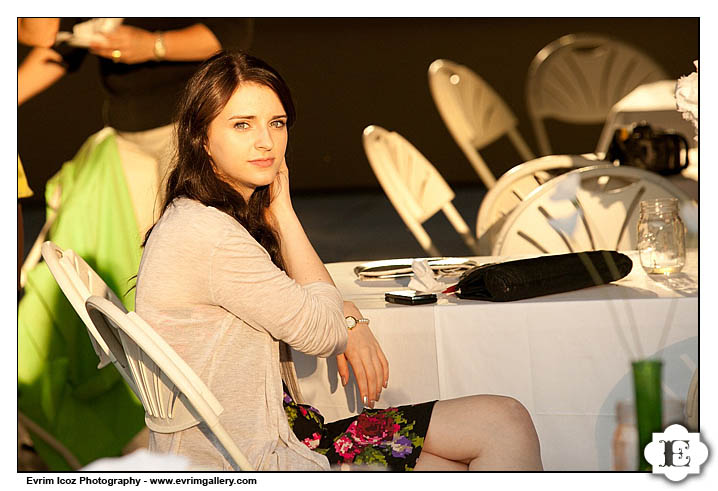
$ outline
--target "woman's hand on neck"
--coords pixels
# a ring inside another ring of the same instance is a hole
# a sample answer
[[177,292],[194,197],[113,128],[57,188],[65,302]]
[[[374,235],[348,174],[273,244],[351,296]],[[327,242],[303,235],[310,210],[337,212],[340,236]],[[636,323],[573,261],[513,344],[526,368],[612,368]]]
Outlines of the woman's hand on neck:
[[288,169],[285,158],[283,159],[274,181],[270,186],[270,191],[271,201],[269,206],[269,210],[277,222],[277,226],[280,226],[282,221],[288,219],[296,219],[291,200],[290,191]]

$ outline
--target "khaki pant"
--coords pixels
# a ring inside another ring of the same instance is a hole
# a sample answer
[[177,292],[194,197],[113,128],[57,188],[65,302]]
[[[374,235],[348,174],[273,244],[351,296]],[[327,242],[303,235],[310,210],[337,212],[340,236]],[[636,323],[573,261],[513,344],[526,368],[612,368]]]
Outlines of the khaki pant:
[[175,147],[174,138],[174,127],[172,124],[140,132],[117,132],[116,139],[121,160],[134,210],[141,239],[159,217],[163,203],[164,189]]

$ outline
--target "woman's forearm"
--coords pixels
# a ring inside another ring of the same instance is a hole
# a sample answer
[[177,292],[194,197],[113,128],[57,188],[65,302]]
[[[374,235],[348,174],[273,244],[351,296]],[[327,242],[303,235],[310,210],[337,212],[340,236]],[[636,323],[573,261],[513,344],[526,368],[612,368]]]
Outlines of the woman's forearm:
[[60,18],[17,18],[18,41],[26,45],[50,48],[55,41],[60,22]]
[[300,284],[306,284],[319,281],[334,284],[326,268],[313,247],[291,205],[286,205],[279,210],[275,208],[274,215],[277,230],[280,237],[280,246],[288,275]]
[[120,25],[112,31],[105,34],[103,40],[94,42],[90,45],[90,51],[95,55],[115,61],[127,64],[133,64],[151,61],[199,61],[205,59],[222,49],[221,45],[211,30],[203,24],[194,24],[185,28],[160,32],[156,32],[128,25]]
[[22,104],[32,97],[45,90],[52,85],[63,76],[66,72],[65,68],[58,63],[62,61],[61,55],[53,50],[46,48],[34,48],[26,57],[18,68],[18,106]]
[[[166,50],[165,59],[173,61],[196,61],[203,60],[220,50],[222,46],[210,29],[202,24],[195,24],[186,28],[163,32],[163,40]],[[153,32],[153,44],[155,35]]]

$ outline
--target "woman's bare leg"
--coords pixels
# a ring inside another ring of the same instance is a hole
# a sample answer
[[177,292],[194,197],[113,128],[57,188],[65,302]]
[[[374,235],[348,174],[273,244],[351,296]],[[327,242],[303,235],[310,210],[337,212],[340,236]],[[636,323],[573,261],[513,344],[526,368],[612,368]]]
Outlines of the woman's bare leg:
[[434,407],[421,455],[417,461],[416,470],[461,470],[461,468],[471,470],[542,470],[539,441],[531,417],[522,404],[510,397],[487,395],[479,395],[437,402]]
[[468,471],[468,464],[446,459],[433,454],[427,451],[425,445],[422,451],[415,467],[415,471]]

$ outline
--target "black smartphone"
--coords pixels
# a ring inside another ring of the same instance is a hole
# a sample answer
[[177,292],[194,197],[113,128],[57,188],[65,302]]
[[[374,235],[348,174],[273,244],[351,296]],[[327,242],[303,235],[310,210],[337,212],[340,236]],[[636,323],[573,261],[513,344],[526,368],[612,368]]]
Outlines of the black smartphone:
[[391,303],[407,305],[416,305],[433,303],[437,302],[437,296],[433,293],[422,293],[411,290],[403,290],[399,291],[385,292],[385,300]]

